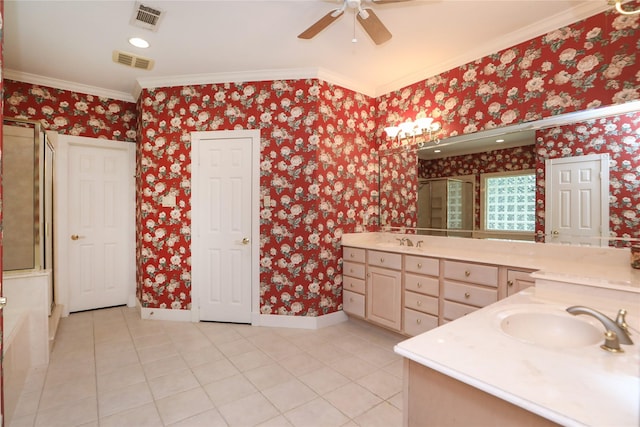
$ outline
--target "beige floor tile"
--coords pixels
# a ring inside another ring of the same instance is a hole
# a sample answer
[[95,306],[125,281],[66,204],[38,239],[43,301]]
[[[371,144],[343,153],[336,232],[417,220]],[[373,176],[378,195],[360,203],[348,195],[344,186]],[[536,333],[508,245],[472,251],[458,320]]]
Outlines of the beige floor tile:
[[153,401],[153,397],[146,382],[142,382],[126,386],[122,388],[99,393],[98,398],[99,415],[102,418],[140,406]]
[[215,381],[229,377],[238,374],[239,372],[231,362],[225,358],[223,359],[201,365],[191,369],[201,385],[205,385]]
[[323,396],[324,398],[335,407],[350,418],[354,418],[370,410],[383,401],[381,399],[360,385],[351,382]]
[[262,423],[257,425],[257,427],[293,427],[293,426],[283,415],[279,415],[266,421]]
[[158,427],[163,425],[160,417],[154,403],[148,403],[138,407],[137,407],[102,418],[99,421],[100,427]]
[[222,406],[218,409],[230,427],[240,427],[257,425],[278,415],[279,411],[260,393],[256,393]]
[[388,399],[386,400],[390,403],[397,408],[402,411],[404,406],[403,393],[404,392],[400,392]]
[[211,409],[209,410],[194,416],[177,422],[166,426],[168,427],[227,427],[228,425],[221,415],[217,409]]
[[97,400],[95,395],[90,397],[45,410],[39,410],[34,425],[36,427],[63,427],[76,426],[98,420]]
[[8,421],[8,427],[33,427],[35,423],[36,419],[36,413],[28,415],[19,417],[15,417],[9,420],[5,420],[5,425],[7,425],[6,421]]
[[105,374],[110,373],[123,367],[135,363],[139,362],[138,354],[132,346],[130,349],[114,352],[108,355],[104,355],[96,354],[96,370],[98,374]]
[[293,375],[280,365],[276,363],[274,363],[263,366],[244,372],[244,376],[249,379],[258,390],[263,390],[289,380],[293,378]]
[[214,406],[205,392],[200,386],[191,390],[186,391],[157,400],[156,404],[161,417],[165,424],[171,424],[197,415],[214,408]]
[[359,426],[376,427],[398,427],[402,426],[402,411],[385,401],[363,414],[355,418],[354,420]]
[[376,371],[357,380],[357,383],[368,389],[371,392],[385,400],[402,391],[402,380],[384,371]]
[[169,337],[164,332],[156,334],[139,336],[140,337],[133,338],[133,342],[137,350],[144,348],[151,346],[155,346],[169,344],[174,344]]
[[189,367],[194,368],[203,364],[214,361],[220,360],[225,358],[224,354],[223,354],[212,344],[208,343],[206,346],[201,348],[196,351],[187,351],[183,348],[178,349],[183,358]]
[[378,370],[375,366],[356,356],[347,356],[335,361],[330,364],[332,368],[348,378],[352,380],[356,380]]
[[68,382],[60,383],[53,385],[46,383],[41,396],[38,411],[49,409],[70,403],[79,401],[85,398],[96,395],[96,379],[95,375],[87,375],[87,376],[71,378]]
[[317,397],[317,394],[309,387],[297,379],[292,379],[264,390],[262,392],[271,402],[272,404],[282,412],[285,412],[303,404]]
[[154,378],[148,381],[149,386],[153,395],[156,400],[188,390],[198,387],[200,387],[200,384],[189,368],[184,370],[175,372],[162,376]]
[[148,380],[186,369],[189,368],[180,355],[174,355],[168,357],[156,360],[142,365],[146,376]]
[[300,376],[318,369],[319,369],[325,365],[313,356],[307,353],[300,353],[284,359],[280,360],[279,364],[289,371],[295,376]]
[[242,338],[237,340],[218,344],[215,344],[218,348],[224,355],[228,357],[235,356],[252,351],[256,350],[256,346],[254,346],[251,342],[244,338]]
[[122,388],[134,384],[144,382],[146,381],[142,365],[136,362],[106,374],[99,374],[97,377],[97,382],[98,392],[101,393]]
[[233,363],[236,368],[242,372],[262,366],[264,366],[273,363],[273,359],[261,351],[257,349],[249,352],[227,357]]
[[230,403],[243,397],[257,392],[257,390],[250,381],[246,379],[243,375],[236,375],[224,379],[207,384],[204,388],[212,402],[218,407],[228,403]]
[[39,391],[25,392],[23,391],[20,396],[16,405],[13,415],[14,418],[20,418],[29,415],[36,414],[40,401],[42,391],[38,390]]
[[138,348],[137,347],[137,351],[139,359],[142,364],[148,363],[173,356],[177,356],[179,354],[177,350],[174,346],[172,342],[157,345]]
[[306,374],[299,376],[299,379],[320,395],[322,395],[350,382],[349,379],[336,371],[326,366]]
[[347,417],[325,400],[321,398],[317,398],[303,405],[289,411],[284,414],[287,419],[296,427],[325,427],[342,426],[350,420]]

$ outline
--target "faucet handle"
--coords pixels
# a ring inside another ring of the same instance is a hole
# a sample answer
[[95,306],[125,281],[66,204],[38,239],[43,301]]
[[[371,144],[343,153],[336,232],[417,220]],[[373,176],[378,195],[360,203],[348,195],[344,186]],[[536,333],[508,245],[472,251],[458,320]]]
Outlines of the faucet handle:
[[422,247],[420,246],[424,243],[423,240],[419,240],[418,242],[417,240],[416,247]]
[[395,239],[398,240],[400,244],[400,246],[404,246],[404,243],[405,239],[397,238]]
[[616,319],[616,324],[625,331],[629,335],[631,335],[629,329],[628,325],[626,322],[626,316],[627,312],[626,309],[620,309],[618,312]]
[[617,335],[614,331],[607,330],[604,335],[605,335],[605,343],[601,345],[601,348],[607,351],[615,353],[620,353],[625,352],[620,346],[619,340]]

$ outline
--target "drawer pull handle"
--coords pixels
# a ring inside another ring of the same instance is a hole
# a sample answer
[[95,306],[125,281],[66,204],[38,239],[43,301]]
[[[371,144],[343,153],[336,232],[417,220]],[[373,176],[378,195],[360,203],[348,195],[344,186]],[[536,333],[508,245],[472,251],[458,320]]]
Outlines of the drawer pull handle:
[[384,259],[382,256],[380,259],[381,264],[382,263],[384,263]]
[[465,271],[465,276],[468,277],[470,276],[471,272],[468,270]]
[[354,253],[351,253],[350,256],[352,258],[354,258]]
[[419,281],[417,284],[418,289],[419,288],[423,287],[422,286],[422,285]]
[[351,267],[350,272],[351,273],[355,272],[354,271]]
[[470,297],[470,293],[469,292],[465,292],[464,296],[465,298],[469,298]]
[[351,296],[350,301],[350,302],[354,302],[353,298]]
[[353,288],[354,286],[352,282],[350,282],[350,287]]
[[421,306],[422,304],[422,303],[419,299],[417,302],[417,306]]
[[418,269],[421,269],[422,268],[422,264],[420,263],[418,263],[417,266]]
[[416,322],[419,326],[421,323],[421,319],[416,319]]
[[514,283],[513,280],[508,280],[507,283],[508,286],[511,287],[512,287]]

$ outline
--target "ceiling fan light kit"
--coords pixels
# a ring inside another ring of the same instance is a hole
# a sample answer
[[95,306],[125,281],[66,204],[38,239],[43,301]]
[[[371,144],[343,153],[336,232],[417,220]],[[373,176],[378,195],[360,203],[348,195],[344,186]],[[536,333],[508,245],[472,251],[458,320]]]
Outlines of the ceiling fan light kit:
[[[364,0],[344,0],[341,7],[333,10],[321,18],[300,34],[299,33],[298,38],[305,39],[311,39],[326,28],[343,14],[346,9],[354,10],[357,20],[376,45],[383,44],[392,38],[392,35],[375,13],[372,8],[363,8],[362,4]],[[367,0],[371,3],[377,4],[394,3],[411,0]],[[354,35],[352,42],[358,42]]]

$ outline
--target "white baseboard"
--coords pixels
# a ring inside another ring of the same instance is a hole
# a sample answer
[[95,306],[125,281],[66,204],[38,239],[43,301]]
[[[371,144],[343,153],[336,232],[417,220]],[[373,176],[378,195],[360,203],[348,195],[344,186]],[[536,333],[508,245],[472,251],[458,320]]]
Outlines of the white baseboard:
[[138,299],[137,302],[137,306],[141,316],[141,319],[150,320],[165,320],[174,321],[191,322],[192,320],[191,310],[175,310],[171,309],[151,308],[142,307]]
[[308,329],[319,329],[346,321],[349,317],[342,311],[332,313],[318,317],[298,316],[276,315],[252,314],[252,326],[291,328]]

